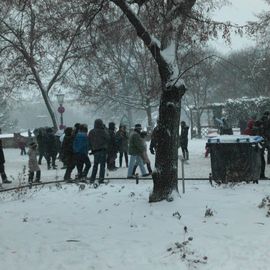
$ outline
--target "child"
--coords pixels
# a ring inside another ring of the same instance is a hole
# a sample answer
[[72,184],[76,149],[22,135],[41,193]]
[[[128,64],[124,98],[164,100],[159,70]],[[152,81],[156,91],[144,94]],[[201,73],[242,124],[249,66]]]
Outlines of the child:
[[29,152],[28,150],[29,160],[28,164],[29,168],[29,175],[28,182],[31,183],[33,182],[34,174],[35,171],[36,173],[35,183],[36,182],[40,182],[41,173],[40,169],[38,165],[37,156],[37,144],[34,142],[33,142],[29,144]]

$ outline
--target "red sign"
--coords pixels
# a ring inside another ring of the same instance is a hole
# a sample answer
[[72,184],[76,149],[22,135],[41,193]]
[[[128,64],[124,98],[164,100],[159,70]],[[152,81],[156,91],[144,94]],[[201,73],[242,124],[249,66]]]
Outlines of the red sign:
[[62,114],[63,113],[65,112],[65,108],[63,106],[59,106],[61,107],[58,107],[58,112]]

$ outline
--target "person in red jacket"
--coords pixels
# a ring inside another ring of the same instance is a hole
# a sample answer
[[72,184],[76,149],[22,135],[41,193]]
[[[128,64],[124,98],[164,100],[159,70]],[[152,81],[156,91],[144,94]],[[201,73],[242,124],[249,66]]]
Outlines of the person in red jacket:
[[243,135],[250,135],[250,136],[254,135],[254,129],[253,131],[254,122],[256,122],[252,119],[248,121],[247,128],[244,130]]

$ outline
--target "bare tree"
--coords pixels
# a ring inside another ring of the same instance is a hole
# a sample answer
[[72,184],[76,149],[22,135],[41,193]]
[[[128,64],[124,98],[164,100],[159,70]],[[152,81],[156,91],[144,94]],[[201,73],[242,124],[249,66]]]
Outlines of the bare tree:
[[[198,42],[207,40],[210,35],[215,35],[217,31],[215,23],[210,27],[210,21],[203,16],[206,10],[205,4],[212,6],[216,4],[211,1],[198,1],[198,7],[195,9],[196,0],[166,1],[153,1],[149,0],[141,1],[133,1],[117,0],[111,0],[121,9],[135,29],[138,36],[149,50],[158,67],[161,83],[161,94],[159,110],[159,120],[157,132],[156,167],[156,171],[153,175],[153,180],[154,184],[152,193],[149,199],[150,202],[160,201],[164,199],[171,200],[173,191],[178,191],[177,179],[178,175],[178,147],[179,125],[181,103],[181,99],[184,94],[186,89],[181,79],[177,61],[178,60],[177,53],[181,47],[181,42],[188,41]],[[225,25],[223,36],[229,38],[229,32]],[[189,35],[191,33],[198,32],[195,38]],[[137,3],[138,5],[134,7],[130,3]],[[221,24],[217,27],[223,27]],[[146,22],[151,21],[151,24]]]
[[57,128],[57,123],[52,106],[49,94],[55,85],[59,85],[72,66],[81,57],[85,44],[78,39],[86,30],[103,7],[103,1],[65,1],[43,0],[39,1],[25,0],[19,1],[5,1],[1,4],[0,19],[0,50],[6,54],[13,61],[9,63],[9,69],[15,68],[16,72],[13,79],[18,79],[32,85],[36,85],[40,92],[43,98],[55,128]]
[[198,129],[198,135],[201,136],[201,119],[202,115],[205,110],[204,107],[211,101],[214,90],[215,91],[213,79],[213,74],[215,69],[217,58],[213,57],[215,56],[213,51],[208,49],[203,50],[203,49],[199,47],[195,47],[189,55],[189,60],[188,62],[191,68],[184,74],[183,78],[188,86],[188,90],[186,94],[183,99],[183,102],[188,110],[189,114],[192,110],[192,109],[196,108],[196,125]]
[[[103,22],[98,28],[98,45],[95,54],[90,58],[86,58],[84,65],[80,67],[80,74],[84,75],[77,77],[78,81],[71,79],[76,87],[80,92],[80,97],[83,102],[87,102],[96,105],[98,108],[103,110],[105,106],[111,110],[129,114],[133,110],[145,111],[147,116],[149,128],[153,126],[152,115],[152,111],[157,108],[160,91],[157,69],[148,50],[141,41],[136,40],[132,31],[131,27],[123,16],[114,22],[110,22],[105,13]],[[130,116],[132,122],[133,117]]]
[[158,130],[157,134],[158,142],[156,152],[156,173],[153,174],[154,187],[149,199],[150,202],[158,201],[170,198],[173,191],[178,191],[177,179],[178,175],[178,141],[179,131],[180,107],[181,98],[185,92],[185,88],[182,81],[178,80],[179,73],[176,62],[176,57],[179,41],[184,31],[187,18],[186,14],[190,14],[196,0],[175,2],[169,1],[163,3],[164,10],[162,25],[164,31],[160,41],[154,38],[126,1],[122,0],[112,0],[120,8],[137,31],[137,35],[141,38],[150,51],[158,66],[161,82],[161,86],[162,92],[160,101]]

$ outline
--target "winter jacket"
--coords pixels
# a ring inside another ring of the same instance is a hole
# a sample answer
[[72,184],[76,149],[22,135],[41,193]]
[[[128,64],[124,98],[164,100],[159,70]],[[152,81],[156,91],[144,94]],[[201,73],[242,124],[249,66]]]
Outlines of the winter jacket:
[[88,155],[89,145],[88,136],[87,138],[87,133],[81,132],[79,131],[76,135],[73,142],[73,152],[76,154],[81,154]]
[[109,138],[108,148],[107,150],[108,154],[113,155],[115,155],[118,151],[118,147],[116,141],[115,125],[112,121],[110,124],[109,122],[109,130],[108,128]]
[[100,150],[107,150],[109,141],[109,135],[107,131],[104,127],[103,123],[101,119],[96,119],[94,125],[94,129],[91,130],[88,135],[89,140],[90,148],[92,151],[92,152],[96,152]]
[[44,140],[45,136],[44,133],[44,129],[40,128],[35,130],[34,131],[35,136],[36,134],[36,138],[38,145],[38,149],[41,154],[42,152],[43,154],[45,145]]
[[138,131],[134,130],[136,131],[132,132],[129,140],[129,154],[132,155],[137,155],[142,156],[144,151],[145,151],[143,140],[140,135]]
[[26,146],[26,138],[25,138],[22,136],[18,136],[16,139],[17,144],[20,149],[24,149]]
[[37,156],[37,149],[32,148],[30,147],[28,152],[29,158],[28,165],[30,173],[31,172],[39,171],[40,169],[38,165]]
[[250,135],[250,136],[254,135],[254,131],[253,128],[254,124],[254,120],[249,120],[247,126],[248,127],[244,130],[243,134],[246,135]]
[[54,132],[49,131],[44,137],[44,147],[45,147],[44,149],[46,153],[53,154],[57,153],[58,147],[56,136],[52,133]]
[[127,152],[128,152],[128,140],[129,140],[127,132],[122,130],[118,130],[116,133],[115,137],[117,146],[120,153]]
[[4,154],[2,145],[2,141],[0,138],[0,164],[4,164],[5,162]]
[[71,134],[70,136],[65,135],[63,141],[62,146],[62,150],[63,158],[66,159],[70,159],[73,155],[73,144],[74,138]]
[[184,125],[186,126],[181,126],[180,142],[180,146],[183,147],[187,147],[188,141],[188,134],[189,126],[188,126]]

